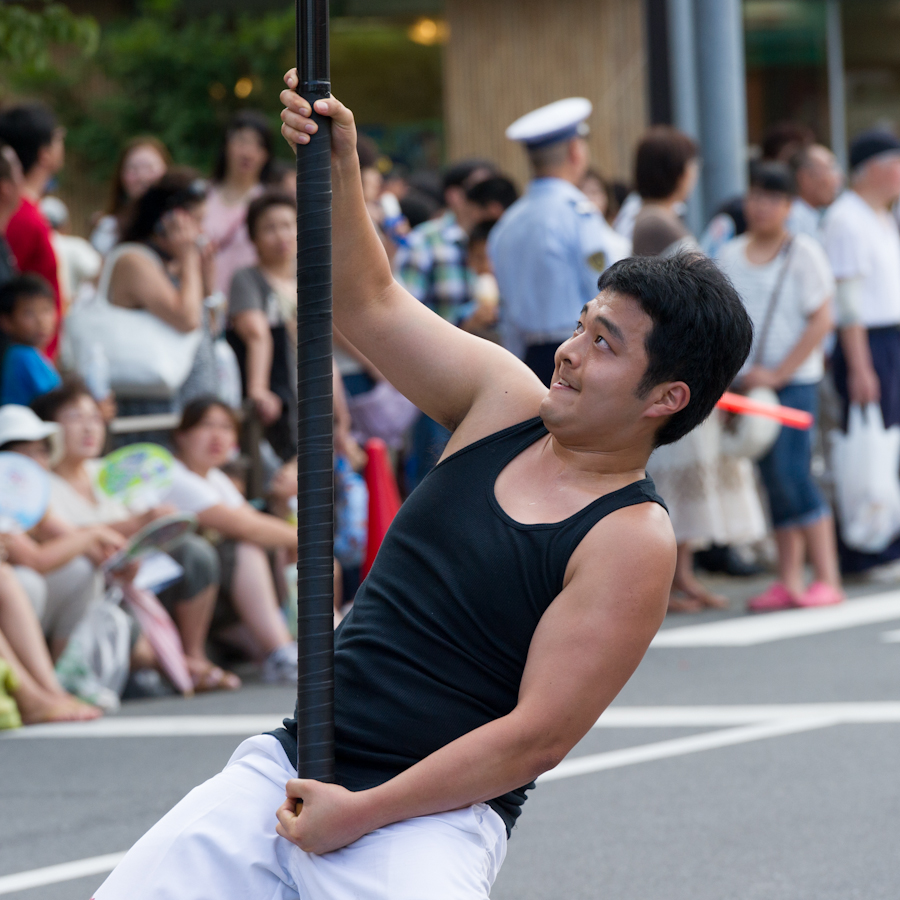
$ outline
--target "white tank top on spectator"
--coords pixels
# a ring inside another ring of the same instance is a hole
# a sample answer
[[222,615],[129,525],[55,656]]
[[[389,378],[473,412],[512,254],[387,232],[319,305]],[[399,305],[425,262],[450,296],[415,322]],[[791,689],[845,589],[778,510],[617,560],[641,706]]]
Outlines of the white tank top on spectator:
[[888,211],[876,211],[852,190],[848,190],[828,209],[824,224],[824,244],[835,278],[839,280],[862,279],[861,300],[861,322],[868,328],[900,325],[900,234],[895,220]]
[[217,468],[213,468],[203,477],[191,471],[177,459],[174,464],[173,474],[174,478],[171,488],[160,499],[161,503],[174,505],[179,511],[197,514],[214,506],[221,505],[233,508],[239,508],[245,504],[246,500],[228,476]]
[[[759,365],[774,369],[787,357],[807,327],[808,317],[834,294],[835,286],[826,256],[815,239],[805,234],[798,234],[793,238],[787,270],[777,298]],[[728,242],[721,250],[717,261],[724,272],[729,276],[742,299],[753,323],[755,335],[754,347],[742,373],[750,367],[757,352],[756,343],[762,330],[768,307],[785,262],[785,253],[780,253],[769,263],[756,265],[749,262],[745,253],[750,235],[744,234]],[[823,352],[820,346],[814,350],[793,374],[790,384],[808,384],[818,382],[824,374]]]

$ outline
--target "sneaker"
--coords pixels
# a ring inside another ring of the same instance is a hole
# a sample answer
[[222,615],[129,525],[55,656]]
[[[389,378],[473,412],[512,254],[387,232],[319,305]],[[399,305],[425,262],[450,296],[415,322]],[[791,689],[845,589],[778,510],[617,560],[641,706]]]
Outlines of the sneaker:
[[273,650],[264,661],[261,672],[262,681],[271,684],[291,684],[296,685],[298,677],[298,646],[296,642],[291,642]]
[[776,582],[761,594],[751,599],[746,606],[749,612],[768,612],[788,609],[797,605],[797,599],[781,582]]
[[825,606],[838,604],[844,601],[846,598],[844,593],[823,582],[814,582],[795,603],[796,606],[804,608]]

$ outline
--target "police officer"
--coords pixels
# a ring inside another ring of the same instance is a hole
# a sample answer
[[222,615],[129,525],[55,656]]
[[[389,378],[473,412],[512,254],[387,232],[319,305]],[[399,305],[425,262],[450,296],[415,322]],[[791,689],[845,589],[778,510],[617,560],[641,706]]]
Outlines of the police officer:
[[534,176],[524,196],[511,206],[491,232],[488,249],[501,294],[501,333],[505,346],[521,358],[549,386],[554,369],[553,355],[559,344],[570,336],[582,307],[596,295],[598,274],[610,264],[630,254],[630,242],[614,232],[594,205],[578,188],[589,166],[589,150],[585,138],[592,105],[586,98],[569,98],[541,107],[515,121],[506,131],[507,138],[524,144]]

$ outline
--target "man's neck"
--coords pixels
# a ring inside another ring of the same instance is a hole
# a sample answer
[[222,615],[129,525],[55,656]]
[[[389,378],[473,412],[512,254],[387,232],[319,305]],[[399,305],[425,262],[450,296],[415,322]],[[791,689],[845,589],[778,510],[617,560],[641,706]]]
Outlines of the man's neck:
[[629,481],[644,477],[647,462],[653,448],[642,443],[602,449],[591,447],[568,446],[551,434],[548,441],[546,449],[552,456],[551,464],[560,466],[562,472],[576,480],[590,482],[617,481]]
[[858,184],[853,187],[853,191],[868,205],[876,211],[881,212],[888,211],[893,200],[875,187],[863,184]]
[[534,171],[534,178],[539,179],[554,178],[565,181],[577,187],[578,187],[580,179],[576,177],[576,173],[567,166],[561,166],[547,169],[537,170]]
[[23,197],[27,198],[32,203],[37,204],[43,196],[52,175],[40,166],[36,164],[24,177],[21,189]]

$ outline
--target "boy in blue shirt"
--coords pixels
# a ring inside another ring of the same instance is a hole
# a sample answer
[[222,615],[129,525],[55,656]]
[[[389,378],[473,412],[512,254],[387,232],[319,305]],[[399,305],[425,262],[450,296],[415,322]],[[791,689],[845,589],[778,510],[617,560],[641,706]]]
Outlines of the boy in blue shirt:
[[46,280],[36,274],[23,274],[0,286],[0,372],[0,405],[11,403],[28,406],[34,398],[60,386],[61,379],[53,364],[43,351],[56,332],[57,320],[53,290]]

